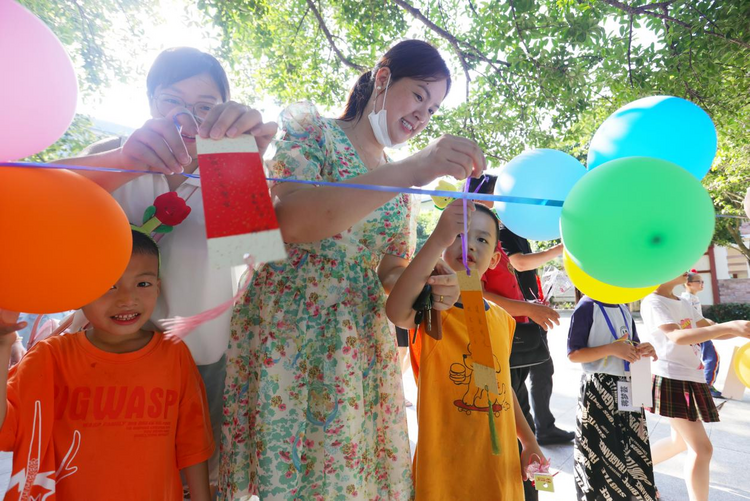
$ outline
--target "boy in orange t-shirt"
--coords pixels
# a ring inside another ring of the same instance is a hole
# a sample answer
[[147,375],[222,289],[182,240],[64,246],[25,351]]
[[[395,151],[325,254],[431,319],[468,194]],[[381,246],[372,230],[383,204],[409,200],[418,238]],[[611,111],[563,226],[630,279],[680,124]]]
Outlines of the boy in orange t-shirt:
[[[459,200],[445,209],[435,230],[396,283],[387,300],[386,311],[390,320],[399,327],[410,329],[415,327],[413,305],[426,282],[455,287],[456,295],[446,299],[446,294],[433,298],[434,309],[441,309],[442,340],[435,340],[420,328],[416,343],[412,345],[412,362],[418,385],[418,441],[413,468],[416,500],[435,501],[461,499],[503,501],[516,501],[524,497],[523,485],[529,460],[536,455],[540,463],[546,461],[520,408],[511,386],[509,360],[515,321],[507,312],[495,304],[484,302],[500,394],[478,389],[473,381],[473,351],[460,297],[454,302],[459,293],[456,271],[464,270],[461,239],[457,237],[463,230],[463,204]],[[499,232],[497,217],[484,205],[478,205],[471,215],[467,236],[467,258],[473,274],[483,275],[488,269],[497,265],[500,255],[496,250]],[[488,412],[492,412],[501,453],[493,456]],[[517,438],[524,448],[519,456]],[[430,276],[437,269],[438,275]]]
[[116,284],[103,296],[82,308],[91,325],[89,330],[47,339],[34,346],[9,375],[7,368],[16,325],[0,324],[0,450],[13,451],[13,470],[5,499],[116,500],[182,501],[183,493],[180,471],[185,475],[192,500],[209,500],[207,460],[215,450],[202,380],[184,342],[142,328],[149,319],[159,293],[159,255],[156,243],[140,231],[133,231],[133,252],[127,268]]

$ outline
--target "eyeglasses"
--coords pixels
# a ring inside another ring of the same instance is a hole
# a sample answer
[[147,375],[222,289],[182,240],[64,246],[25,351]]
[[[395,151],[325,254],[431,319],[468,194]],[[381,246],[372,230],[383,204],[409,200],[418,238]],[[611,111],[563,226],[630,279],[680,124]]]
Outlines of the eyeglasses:
[[156,107],[159,112],[160,113],[165,116],[172,110],[177,107],[183,107],[191,111],[197,122],[202,122],[216,103],[206,102],[197,102],[189,106],[182,98],[169,94],[161,94],[155,98]]

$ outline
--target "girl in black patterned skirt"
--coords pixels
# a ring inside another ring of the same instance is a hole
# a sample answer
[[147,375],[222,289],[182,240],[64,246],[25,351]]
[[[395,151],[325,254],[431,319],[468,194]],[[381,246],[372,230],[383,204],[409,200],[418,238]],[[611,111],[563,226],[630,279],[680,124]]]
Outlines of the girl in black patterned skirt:
[[655,443],[652,450],[654,465],[666,460],[688,449],[685,461],[685,478],[690,501],[707,501],[709,494],[709,469],[713,448],[702,422],[719,422],[719,415],[704,376],[699,343],[709,340],[724,339],[736,337],[750,337],[750,321],[734,321],[711,325],[686,299],[675,296],[672,292],[676,286],[684,284],[687,272],[658,287],[642,301],[641,312],[646,330],[643,337],[652,342],[659,357],[658,361],[653,367],[653,409],[648,409],[653,413],[668,417],[672,431],[671,435]]
[[618,410],[617,387],[619,382],[628,380],[629,363],[646,356],[656,357],[653,347],[648,343],[639,343],[634,322],[628,309],[622,305],[600,303],[584,295],[572,315],[568,340],[568,357],[572,362],[581,363],[584,370],[576,419],[576,431],[574,457],[574,475],[578,499],[587,501],[612,500],[637,500],[652,501],[657,498],[645,417],[642,407],[636,412]]

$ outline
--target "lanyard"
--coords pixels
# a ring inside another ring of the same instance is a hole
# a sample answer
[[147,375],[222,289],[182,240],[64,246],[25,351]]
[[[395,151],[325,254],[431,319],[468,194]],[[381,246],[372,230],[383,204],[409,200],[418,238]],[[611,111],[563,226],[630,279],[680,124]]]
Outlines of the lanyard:
[[[611,334],[615,340],[615,341],[619,341],[619,339],[612,323],[607,313],[605,308],[600,302],[595,303],[598,305],[604,317],[609,329]],[[628,332],[631,327],[626,316],[622,305],[618,305],[626,326],[628,326]],[[624,360],[625,371],[629,373],[630,367],[630,363]]]

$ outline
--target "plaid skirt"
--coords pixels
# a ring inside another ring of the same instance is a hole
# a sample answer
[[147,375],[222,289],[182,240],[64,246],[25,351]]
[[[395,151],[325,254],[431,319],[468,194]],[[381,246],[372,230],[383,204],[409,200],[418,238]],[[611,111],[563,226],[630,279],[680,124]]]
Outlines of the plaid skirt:
[[679,418],[694,421],[701,420],[707,423],[720,421],[719,415],[713,399],[710,393],[708,384],[671,379],[655,375],[653,377],[652,391],[654,407],[647,410],[652,413],[672,418]]

